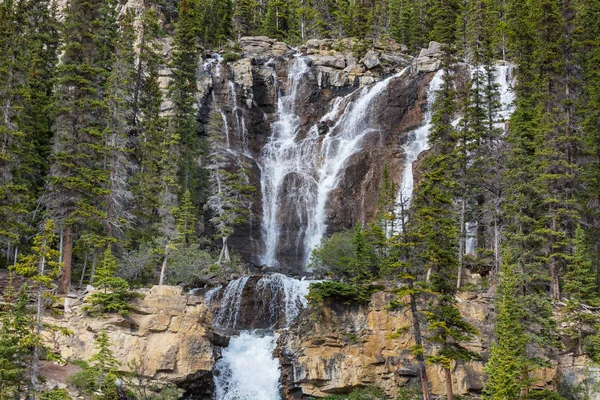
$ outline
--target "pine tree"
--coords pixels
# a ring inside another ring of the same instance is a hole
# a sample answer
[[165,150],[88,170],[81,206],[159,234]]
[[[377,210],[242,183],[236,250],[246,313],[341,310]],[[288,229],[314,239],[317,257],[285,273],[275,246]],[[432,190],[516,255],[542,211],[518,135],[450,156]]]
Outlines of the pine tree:
[[14,292],[12,281],[3,295],[4,306],[0,308],[0,397],[4,399],[15,398],[22,398],[26,392],[28,385],[27,372],[33,357],[32,347],[37,345],[38,341],[35,335],[34,319],[29,308],[29,287],[23,284],[18,293]]
[[162,32],[156,11],[151,8],[146,10],[142,16],[142,27],[144,41],[140,43],[140,52],[137,75],[140,82],[136,84],[138,91],[138,112],[141,118],[136,128],[139,144],[136,148],[135,156],[136,164],[136,172],[131,181],[132,192],[134,199],[132,210],[136,222],[135,227],[131,232],[130,239],[136,245],[140,243],[150,243],[158,237],[156,222],[158,215],[161,186],[159,162],[162,156],[161,147],[167,124],[166,120],[161,114],[161,106],[163,98],[159,82],[159,71],[161,59],[160,53],[162,49],[157,40],[162,36]]
[[[35,237],[33,241],[32,254],[25,256],[21,256],[13,268],[18,274],[27,277],[36,284],[37,293],[35,319],[35,337],[39,338],[42,327],[42,314],[45,300],[51,293],[53,280],[58,276],[61,265],[59,261],[59,251],[54,248],[56,244],[55,225],[53,220],[46,220],[40,232]],[[37,393],[37,383],[41,344],[39,340],[32,344],[33,350],[31,365],[29,369],[30,377],[31,389],[34,394]]]
[[0,7],[0,49],[4,55],[0,63],[0,93],[2,97],[2,116],[0,126],[0,225],[0,240],[6,261],[13,259],[18,247],[24,236],[32,234],[33,230],[29,213],[35,208],[35,201],[43,184],[42,177],[47,167],[46,160],[51,120],[47,109],[50,103],[50,96],[52,89],[52,73],[57,57],[57,22],[51,2],[44,0],[38,2],[30,0],[18,2],[6,1]]
[[179,184],[182,191],[189,190],[196,205],[201,204],[203,191],[201,169],[197,162],[201,154],[201,144],[198,136],[199,128],[197,118],[196,96],[197,90],[197,67],[200,54],[201,27],[199,25],[202,17],[201,2],[197,0],[182,0],[179,4],[179,18],[176,25],[171,66],[173,73],[173,79],[169,88],[169,96],[173,103],[172,115],[169,119],[169,128],[171,138],[177,136],[179,143],[172,143],[179,147],[181,156],[178,165]]
[[595,254],[593,260],[598,282],[600,282],[600,140],[600,73],[597,67],[600,62],[600,1],[596,0],[586,1],[580,9],[576,18],[576,35],[578,62],[582,69],[582,92],[577,107],[582,118],[581,127],[583,131],[582,156],[580,163],[582,167],[582,173],[580,179],[582,184],[581,195],[582,212],[589,237],[594,238],[593,249]]
[[526,315],[524,308],[524,301],[521,293],[523,284],[522,280],[514,264],[516,257],[508,247],[504,254],[500,277],[500,281],[498,295],[496,301],[497,313],[495,330],[496,340],[491,349],[490,357],[484,368],[488,376],[483,395],[483,400],[494,400],[517,399],[527,385],[524,374],[529,369],[529,361],[526,355],[526,347],[528,339],[523,322]]
[[568,298],[565,306],[567,327],[565,333],[572,339],[576,341],[575,351],[577,355],[583,355],[583,342],[584,337],[583,330],[584,324],[589,324],[593,325],[598,322],[598,318],[587,310],[585,306],[592,306],[598,303],[598,295],[596,291],[596,279],[592,264],[591,252],[589,248],[585,233],[579,225],[576,230],[576,234],[574,242],[575,252],[569,261],[568,270],[564,277],[564,293]]
[[462,319],[454,297],[456,285],[451,284],[457,275],[459,256],[458,248],[459,238],[458,221],[453,202],[453,195],[456,185],[455,175],[456,169],[454,158],[456,143],[456,133],[452,123],[455,112],[455,100],[453,59],[447,46],[444,51],[444,71],[442,88],[436,94],[432,118],[432,127],[429,138],[431,151],[422,162],[422,175],[415,194],[414,202],[413,233],[416,245],[414,251],[413,263],[422,267],[422,271],[426,271],[430,289],[435,295],[424,314],[428,317],[430,335],[427,340],[439,347],[438,355],[426,357],[432,362],[437,363],[445,370],[447,394],[449,400],[453,398],[451,374],[452,362],[459,360],[469,360],[476,357],[460,344],[476,332],[472,326]]
[[101,13],[107,5],[104,0],[72,0],[65,11],[64,44],[62,62],[57,70],[57,89],[55,99],[56,122],[53,129],[55,134],[49,182],[49,190],[45,203],[52,216],[63,231],[63,272],[57,292],[66,294],[70,287],[73,252],[73,234],[78,233],[92,237],[94,241],[102,241],[101,228],[106,215],[99,201],[109,194],[107,187],[108,176],[104,168],[106,153],[104,130],[107,120],[107,106],[104,96],[105,84],[108,76],[106,54],[112,54],[106,42],[110,32]]
[[106,212],[105,229],[108,239],[113,243],[124,238],[124,232],[132,222],[132,216],[130,212],[130,203],[133,195],[129,189],[129,176],[132,168],[130,158],[131,136],[134,120],[134,107],[132,103],[131,94],[134,90],[136,79],[134,43],[136,39],[136,33],[134,28],[135,16],[129,8],[120,21],[116,39],[114,63],[107,84],[106,94],[108,110],[108,124],[105,135],[107,159],[105,167],[108,173],[107,195],[105,202]]
[[238,0],[234,2],[233,23],[233,28],[236,38],[244,36],[250,36],[257,32],[259,24],[257,20],[257,10],[259,6],[258,2],[254,0]]
[[89,359],[94,369],[95,381],[97,390],[93,397],[95,399],[103,399],[110,398],[115,399],[119,398],[116,381],[119,377],[119,368],[121,364],[115,357],[111,349],[111,343],[107,333],[104,329],[99,332],[95,338],[96,353]]
[[117,260],[108,246],[104,252],[96,273],[95,280],[96,287],[99,291],[93,293],[85,299],[86,305],[82,308],[92,315],[103,315],[106,313],[118,313],[122,315],[128,315],[130,307],[128,301],[136,297],[136,293],[131,291],[129,283],[124,279],[116,276],[118,269]]

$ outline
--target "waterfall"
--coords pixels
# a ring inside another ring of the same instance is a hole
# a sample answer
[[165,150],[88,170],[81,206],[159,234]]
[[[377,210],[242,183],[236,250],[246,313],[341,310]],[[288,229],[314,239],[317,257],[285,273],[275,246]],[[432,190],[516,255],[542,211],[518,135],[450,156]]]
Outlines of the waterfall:
[[[248,276],[244,276],[229,283],[229,284],[226,288],[221,301],[221,306],[216,314],[214,323],[215,327],[224,328],[236,328],[244,289],[249,278]],[[212,293],[209,299],[210,301],[212,298]]]
[[273,353],[276,347],[277,338],[274,334],[262,336],[254,332],[242,332],[240,336],[232,338],[229,345],[222,353],[222,357],[216,364],[215,385],[216,389],[215,400],[280,400],[279,385],[280,370],[279,359],[273,357]]
[[288,76],[288,95],[278,97],[278,121],[273,124],[273,132],[269,142],[263,148],[261,156],[262,161],[261,172],[261,190],[263,202],[263,236],[265,244],[265,252],[262,258],[262,263],[271,266],[277,266],[276,251],[280,234],[280,229],[277,219],[280,202],[280,193],[286,176],[291,173],[308,174],[304,167],[301,157],[304,146],[296,143],[295,139],[299,129],[299,118],[295,111],[296,98],[300,84],[309,67],[305,59],[297,56]]
[[[241,311],[242,299],[245,290],[255,290],[249,298],[260,306],[249,309],[255,316],[251,325],[242,327],[249,330],[241,331],[239,335],[231,338],[228,347],[222,350],[222,358],[218,360],[215,366],[214,384],[216,389],[215,400],[280,400],[279,388],[280,368],[279,359],[274,356],[278,334],[269,329],[265,331],[264,328],[274,328],[278,320],[283,320],[282,326],[287,327],[307,304],[306,296],[311,281],[293,279],[282,274],[273,274],[260,277],[253,288],[248,283],[248,277],[240,278],[229,283],[218,306],[219,310],[214,327],[221,328],[231,327],[238,328],[238,317]],[[204,294],[208,304],[212,303],[221,288],[216,288]]]
[[304,265],[308,264],[312,250],[319,244],[326,231],[326,205],[331,191],[338,185],[340,174],[349,158],[361,149],[362,140],[370,133],[378,131],[376,121],[372,121],[372,107],[375,99],[385,91],[391,81],[403,75],[407,69],[371,86],[342,98],[335,98],[330,111],[319,122],[335,122],[324,137],[320,136],[316,125],[312,127],[304,138],[300,133],[300,119],[295,110],[300,84],[310,69],[304,58],[297,57],[288,75],[288,94],[278,98],[278,120],[273,125],[273,132],[269,142],[264,147],[261,156],[261,190],[263,197],[263,234],[265,250],[260,262],[272,267],[279,265],[277,257],[283,234],[280,211],[283,192],[290,199],[294,200],[294,217],[293,224],[300,228],[293,244],[296,250],[296,255],[303,260]]
[[[421,153],[429,148],[428,138],[431,126],[432,112],[432,107],[435,100],[436,91],[439,90],[443,81],[443,70],[438,70],[433,77],[429,85],[427,97],[427,103],[424,121],[422,125],[408,135],[408,140],[402,147],[404,151],[405,157],[404,165],[401,180],[401,186],[396,201],[397,204],[403,204],[405,210],[409,208],[414,189],[413,162],[416,161]],[[400,210],[396,213],[400,216]]]

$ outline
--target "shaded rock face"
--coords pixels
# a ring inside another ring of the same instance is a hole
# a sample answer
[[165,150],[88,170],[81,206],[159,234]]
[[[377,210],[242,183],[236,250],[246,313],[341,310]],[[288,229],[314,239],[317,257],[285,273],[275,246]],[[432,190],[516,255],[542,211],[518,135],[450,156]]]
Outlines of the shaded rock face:
[[[290,93],[291,72],[298,57],[303,57],[310,69],[303,75],[294,99],[294,112],[298,119],[296,139],[298,143],[317,132],[321,141],[327,137],[344,134],[339,130],[333,130],[345,109],[361,98],[362,90],[408,67],[408,72],[390,81],[382,94],[371,102],[368,131],[336,177],[337,183],[327,196],[324,219],[327,235],[354,225],[371,221],[374,215],[382,167],[387,164],[397,185],[402,175],[403,161],[402,144],[406,133],[423,122],[423,109],[426,103],[427,87],[432,74],[420,71],[402,47],[391,42],[377,45],[359,60],[352,52],[353,41],[311,40],[306,46],[294,50],[275,40],[263,37],[247,37],[239,40],[243,51],[241,60],[226,64],[215,58],[206,60],[199,74],[201,86],[199,101],[199,119],[206,124],[211,110],[218,110],[226,121],[230,151],[228,155],[232,169],[243,166],[249,171],[248,182],[261,190],[261,176],[265,167],[265,146],[273,137],[274,128],[279,121],[280,99]],[[306,193],[316,194],[318,174],[304,175],[292,172],[285,176],[277,194],[278,209],[276,218],[279,229],[279,237],[275,251],[277,262],[268,266],[285,273],[303,274],[307,260],[306,249],[307,221],[312,210],[298,207]],[[236,228],[229,244],[252,265],[264,264],[265,242],[263,195],[259,189],[253,200],[247,224]],[[315,169],[323,162],[317,145],[306,156],[307,163],[315,157]],[[334,103],[343,101],[343,106],[337,114],[331,115]]]

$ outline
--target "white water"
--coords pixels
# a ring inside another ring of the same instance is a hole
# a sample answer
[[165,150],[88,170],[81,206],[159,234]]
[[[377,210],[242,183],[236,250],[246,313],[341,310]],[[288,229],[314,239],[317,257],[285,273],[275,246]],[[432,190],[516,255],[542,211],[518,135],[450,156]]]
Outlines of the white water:
[[[215,316],[214,325],[220,328],[236,328],[242,297],[242,295],[249,277],[245,276],[230,282],[226,288],[222,298],[220,307]],[[212,300],[213,292],[209,299]]]
[[403,75],[405,70],[370,87],[362,89],[356,97],[354,93],[335,100],[329,112],[320,121],[336,121],[324,137],[320,136],[316,126],[312,127],[304,138],[300,137],[300,119],[296,112],[295,106],[299,88],[309,68],[305,60],[299,56],[288,74],[288,95],[278,97],[278,121],[273,124],[273,132],[270,140],[263,149],[261,156],[261,190],[263,197],[263,234],[265,249],[261,262],[271,267],[278,266],[277,251],[282,239],[282,224],[278,221],[282,200],[282,193],[285,187],[288,191],[286,195],[288,199],[293,198],[295,214],[294,224],[299,228],[294,245],[298,254],[302,254],[304,266],[308,264],[312,250],[319,244],[326,231],[326,207],[330,192],[338,186],[340,174],[349,158],[361,149],[362,139],[371,132],[378,131],[376,121],[372,121],[372,106],[376,98],[385,91],[390,81]]
[[[280,400],[279,386],[280,370],[279,358],[273,356],[276,346],[277,336],[274,332],[242,331],[239,335],[231,338],[228,347],[223,349],[222,356],[216,363],[214,380],[216,391],[215,400]],[[281,274],[264,275],[257,283],[255,297],[269,300],[265,310],[258,310],[258,312],[266,312],[270,320],[277,321],[281,315],[285,317],[287,327],[307,304],[306,296],[311,281],[294,279]],[[226,321],[230,321],[239,315],[243,291],[248,279],[246,277],[230,282],[225,291],[219,307],[234,317],[222,318]],[[205,297],[212,301],[219,289],[214,289],[206,293]],[[235,322],[232,327],[236,326]]]
[[[397,204],[403,203],[405,211],[409,208],[414,189],[413,162],[416,161],[421,153],[429,148],[428,141],[432,115],[431,111],[435,98],[436,91],[440,89],[442,82],[443,70],[439,70],[435,74],[430,83],[428,93],[427,106],[424,123],[414,131],[409,134],[409,139],[403,147],[405,154],[405,162],[402,176],[400,189],[396,200]],[[504,129],[505,123],[514,111],[514,92],[512,88],[512,73],[514,66],[508,63],[502,63],[495,66],[496,69],[494,83],[498,86],[500,105],[496,118],[495,126]],[[468,234],[466,246],[467,254],[474,254],[475,250],[475,234]],[[453,122],[455,126],[459,123],[460,117]],[[400,215],[400,207],[398,207],[397,215]],[[472,231],[477,228],[469,226]],[[477,70],[472,69],[472,74]]]
[[280,367],[278,358],[273,357],[277,339],[276,335],[260,335],[255,332],[246,331],[231,339],[228,347],[223,350],[221,359],[217,361],[215,368],[215,376],[214,380],[216,389],[215,400],[280,400],[279,387]]
[[[397,204],[403,204],[406,211],[409,208],[414,189],[413,162],[416,161],[421,153],[429,148],[428,138],[431,127],[432,111],[432,106],[435,100],[436,91],[440,89],[442,82],[443,70],[437,70],[429,85],[427,97],[427,108],[425,111],[425,118],[423,124],[418,128],[409,134],[409,138],[406,143],[402,146],[405,153],[405,159],[399,192],[396,201]],[[400,216],[400,209],[396,214]]]

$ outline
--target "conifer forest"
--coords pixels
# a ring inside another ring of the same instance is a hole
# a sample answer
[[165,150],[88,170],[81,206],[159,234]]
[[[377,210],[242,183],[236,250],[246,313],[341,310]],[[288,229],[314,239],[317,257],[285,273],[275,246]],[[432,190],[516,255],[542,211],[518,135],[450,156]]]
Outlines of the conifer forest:
[[600,0],[0,0],[0,400],[179,400],[323,400],[600,400]]

